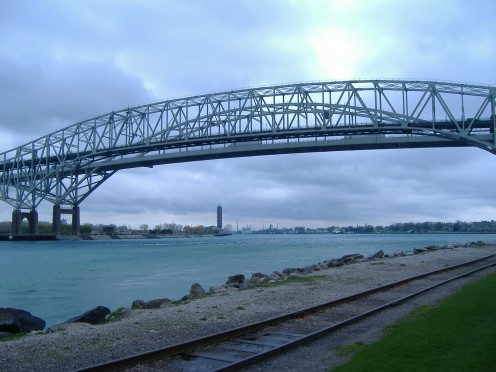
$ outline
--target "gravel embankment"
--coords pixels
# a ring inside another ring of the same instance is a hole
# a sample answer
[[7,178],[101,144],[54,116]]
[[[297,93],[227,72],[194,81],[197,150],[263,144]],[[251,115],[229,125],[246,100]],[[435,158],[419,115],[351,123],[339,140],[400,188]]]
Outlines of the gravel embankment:
[[478,248],[462,247],[432,251],[428,253],[366,261],[314,272],[311,275],[326,276],[310,283],[297,283],[238,291],[234,290],[209,296],[180,305],[170,305],[161,309],[128,311],[117,321],[97,326],[85,324],[65,324],[57,327],[55,332],[46,334],[32,335],[13,341],[0,342],[0,371],[57,371],[72,370],[150,350],[228,329],[240,326],[344,296],[403,278],[484,256],[496,252],[496,245],[486,245]]

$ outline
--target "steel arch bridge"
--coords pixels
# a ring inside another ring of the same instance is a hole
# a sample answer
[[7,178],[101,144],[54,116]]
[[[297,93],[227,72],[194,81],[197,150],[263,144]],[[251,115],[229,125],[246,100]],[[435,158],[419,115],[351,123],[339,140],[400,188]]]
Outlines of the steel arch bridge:
[[61,213],[73,213],[73,227],[79,225],[79,204],[118,170],[136,167],[152,167],[156,165],[214,159],[292,153],[374,149],[473,146],[496,154],[496,126],[495,105],[496,87],[435,81],[391,80],[351,80],[292,84],[236,90],[169,100],[120,110],[79,122],[0,154],[0,198],[13,207],[13,234],[20,233],[20,224],[25,216],[29,219],[32,233],[36,233],[37,218],[36,209],[43,200],[54,204],[54,231],[58,232]]

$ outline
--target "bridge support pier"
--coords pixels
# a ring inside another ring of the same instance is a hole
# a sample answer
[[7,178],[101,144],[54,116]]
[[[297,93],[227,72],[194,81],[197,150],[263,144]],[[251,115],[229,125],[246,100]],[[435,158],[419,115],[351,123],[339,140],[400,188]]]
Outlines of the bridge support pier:
[[12,226],[11,231],[12,235],[22,235],[22,222],[24,218],[27,218],[29,225],[29,234],[34,235],[38,234],[38,213],[35,209],[28,212],[23,212],[18,209],[13,211],[12,216]]
[[61,234],[61,214],[70,214],[72,217],[72,235],[76,236],[80,234],[80,209],[77,205],[72,208],[63,208],[59,205],[53,205],[53,232],[56,236]]
[[76,206],[72,208],[72,235],[79,236],[80,234],[80,208],[77,206]]
[[53,208],[52,227],[53,234],[57,236],[61,234],[61,209],[60,205],[54,205]]

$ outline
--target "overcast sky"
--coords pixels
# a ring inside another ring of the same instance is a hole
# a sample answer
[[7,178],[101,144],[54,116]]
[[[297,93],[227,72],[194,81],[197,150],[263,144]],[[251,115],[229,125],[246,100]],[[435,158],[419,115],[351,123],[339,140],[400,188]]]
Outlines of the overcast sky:
[[[199,1],[129,0],[41,1],[0,0],[0,151],[5,151],[73,123],[130,106],[184,96],[248,87],[305,81],[362,78],[433,79],[496,85],[496,36],[496,2],[492,0],[463,0],[283,1],[257,0],[245,1],[219,0]],[[479,149],[418,149],[365,151],[287,155],[208,161],[120,171],[96,190],[81,206],[82,222],[138,226],[144,223],[153,225],[167,223],[215,225],[217,204],[224,206],[224,224],[259,227],[277,224],[281,227],[380,224],[415,221],[495,220],[496,157]],[[51,205],[40,207],[40,220],[51,221]],[[0,220],[10,220],[12,208],[2,202]]]

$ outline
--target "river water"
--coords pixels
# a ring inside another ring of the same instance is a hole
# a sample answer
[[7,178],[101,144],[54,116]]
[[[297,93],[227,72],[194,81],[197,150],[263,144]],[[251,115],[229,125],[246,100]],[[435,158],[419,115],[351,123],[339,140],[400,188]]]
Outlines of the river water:
[[223,284],[229,275],[243,273],[247,278],[256,271],[267,274],[289,267],[299,267],[352,253],[360,253],[368,256],[382,249],[386,254],[433,244],[445,244],[478,241],[492,241],[496,239],[496,234],[467,234],[335,235],[282,235],[236,234],[231,236],[196,238],[174,238],[155,240],[50,241],[44,242],[0,242],[0,307],[11,307],[24,309],[47,321],[47,325],[60,323],[99,305],[108,306],[112,311],[119,307],[130,308],[132,301],[136,299],[147,300],[166,297],[175,300],[188,293],[192,283],[198,282],[206,289]]

